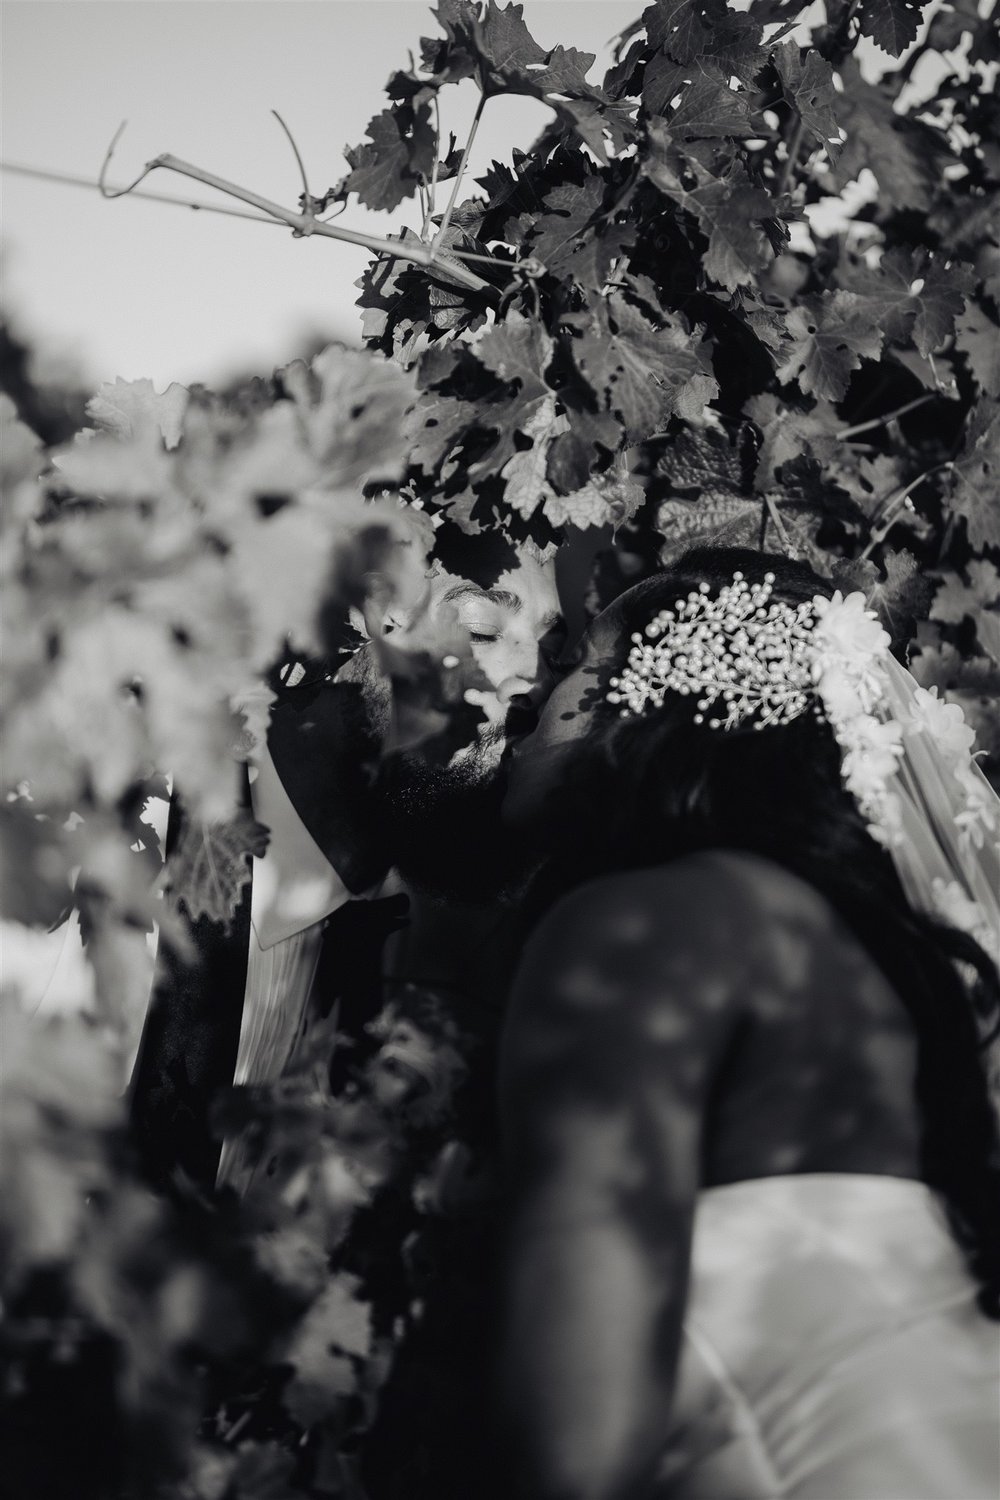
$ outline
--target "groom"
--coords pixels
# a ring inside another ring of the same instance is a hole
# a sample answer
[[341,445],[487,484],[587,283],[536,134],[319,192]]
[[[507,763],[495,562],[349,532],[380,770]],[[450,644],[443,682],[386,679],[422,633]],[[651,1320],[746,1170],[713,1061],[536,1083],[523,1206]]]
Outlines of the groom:
[[[134,1130],[149,1173],[164,1182],[179,1168],[204,1189],[226,1179],[237,1184],[248,1166],[239,1141],[227,1141],[223,1161],[209,1122],[213,1096],[228,1084],[272,1082],[282,1073],[308,1020],[326,1012],[330,1028],[358,1037],[380,1008],[384,948],[393,932],[387,969],[393,977],[437,984],[481,998],[496,977],[497,893],[519,875],[518,851],[504,844],[498,817],[498,773],[507,738],[531,727],[536,707],[547,695],[565,636],[552,567],[529,543],[497,561],[495,538],[483,537],[460,579],[438,568],[430,579],[428,611],[454,611],[486,683],[476,698],[486,718],[473,739],[442,766],[431,765],[417,750],[398,755],[371,776],[390,718],[391,689],[367,644],[337,673],[290,663],[280,681],[266,746],[247,794],[254,816],[272,830],[267,853],[257,861],[229,933],[203,918],[191,924],[196,961],[162,953],[132,1089]],[[377,627],[388,637],[409,627],[390,611]],[[174,837],[180,815],[172,809]]]

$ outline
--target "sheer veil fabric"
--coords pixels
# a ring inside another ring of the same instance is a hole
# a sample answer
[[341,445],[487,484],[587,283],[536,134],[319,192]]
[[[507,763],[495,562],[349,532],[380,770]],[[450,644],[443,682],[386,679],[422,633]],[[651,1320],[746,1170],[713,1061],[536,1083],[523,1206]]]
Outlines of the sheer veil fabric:
[[[886,699],[882,716],[902,726],[903,756],[896,774],[895,791],[900,801],[903,835],[891,853],[907,898],[915,908],[935,913],[970,929],[994,962],[1000,965],[1000,800],[970,754],[945,754],[938,741],[923,729],[917,703],[918,687],[910,672],[888,655],[885,660]],[[968,820],[970,804],[978,814],[973,823]]]

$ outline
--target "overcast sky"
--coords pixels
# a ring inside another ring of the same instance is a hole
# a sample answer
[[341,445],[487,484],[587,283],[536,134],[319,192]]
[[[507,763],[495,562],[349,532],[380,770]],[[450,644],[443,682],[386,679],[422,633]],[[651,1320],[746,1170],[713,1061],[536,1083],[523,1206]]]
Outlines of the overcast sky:
[[[301,187],[292,153],[269,109],[279,109],[296,136],[314,193],[324,190],[346,171],[343,147],[362,140],[369,118],[384,106],[383,84],[425,35],[439,34],[426,0],[5,0],[3,7],[3,159],[95,179],[117,124],[129,120],[108,179],[124,184],[153,156],[167,151],[294,208]],[[3,173],[3,298],[17,325],[50,356],[76,362],[89,386],[117,377],[216,384],[236,373],[264,373],[297,354],[305,336],[318,332],[357,341],[361,324],[353,284],[369,258],[365,251],[323,239],[297,240],[285,229],[129,199],[110,202],[80,188],[42,183]],[[571,45],[599,54],[592,76],[600,77],[609,59],[608,40],[642,10],[642,0],[525,0],[525,19],[542,46]],[[527,146],[550,112],[536,100],[492,99],[483,118],[472,162],[476,174],[495,156],[509,161],[511,145]],[[443,128],[462,135],[471,119],[475,89],[466,84],[444,91]],[[342,223],[383,233],[400,229],[405,214],[373,215],[354,201]],[[158,171],[142,186],[157,191],[227,202],[173,174]]]

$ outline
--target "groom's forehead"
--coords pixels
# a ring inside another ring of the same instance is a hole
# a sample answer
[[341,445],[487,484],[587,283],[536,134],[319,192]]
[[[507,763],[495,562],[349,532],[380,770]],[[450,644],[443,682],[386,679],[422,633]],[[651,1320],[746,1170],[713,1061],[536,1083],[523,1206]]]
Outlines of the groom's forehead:
[[431,598],[434,604],[482,599],[511,614],[527,613],[547,615],[559,613],[559,603],[555,579],[554,562],[541,556],[535,548],[511,549],[504,566],[498,571],[495,566],[481,569],[471,567],[467,562],[460,572],[441,563],[435,564],[430,575]]

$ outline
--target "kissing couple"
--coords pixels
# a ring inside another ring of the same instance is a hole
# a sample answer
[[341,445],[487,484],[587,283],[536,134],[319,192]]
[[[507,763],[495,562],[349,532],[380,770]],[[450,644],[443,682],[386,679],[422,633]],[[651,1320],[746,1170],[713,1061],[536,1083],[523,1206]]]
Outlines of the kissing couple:
[[[201,1015],[191,972],[162,981],[150,1015],[136,1093],[139,1133],[155,1136],[179,1057],[170,1035],[194,1037],[173,1119],[187,1121],[188,1170],[215,1178],[199,1112],[218,1081],[284,1066],[311,1011],[337,986],[338,1026],[363,1024],[378,975],[435,981],[502,1014],[497,1101],[506,1213],[491,1377],[493,1449],[478,1491],[540,1500],[992,1500],[1000,1484],[1000,1139],[990,1050],[1000,1025],[1000,803],[976,765],[962,711],[915,685],[861,595],[843,597],[802,562],[739,549],[702,549],[625,592],[595,619],[567,659],[548,565],[533,555],[489,580],[440,578],[434,604],[458,611],[485,677],[486,730],[441,768],[401,754],[332,811],[305,764],[335,767],[364,704],[364,735],[385,724],[386,695],[361,653],[348,666],[349,695],[304,677],[279,702],[261,780],[292,808],[259,866],[226,954],[207,952],[227,982],[229,1030]],[[297,822],[333,872],[318,914],[263,870]],[[353,963],[341,911],[410,896],[411,925],[382,937],[379,963]],[[502,729],[515,710],[535,726],[508,746]],[[231,949],[243,932],[247,958],[234,967]],[[396,867],[390,888],[379,879],[379,861]],[[269,910],[297,910],[268,928]]]

